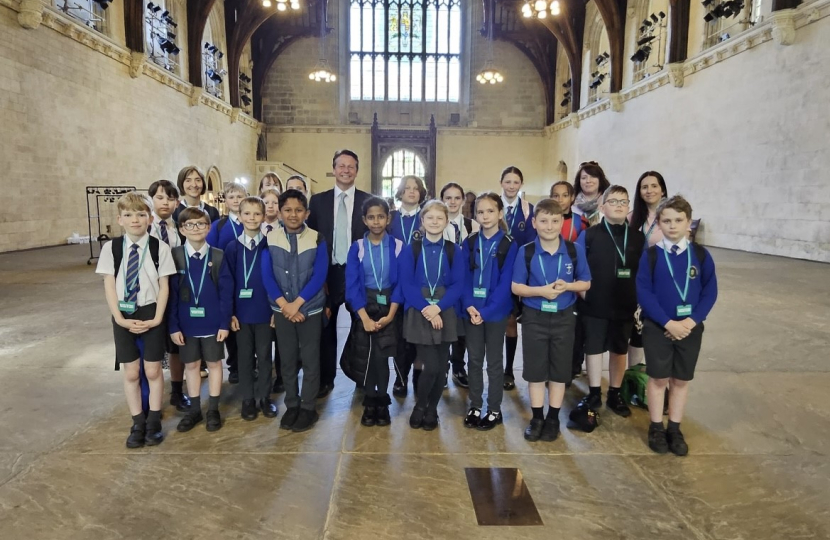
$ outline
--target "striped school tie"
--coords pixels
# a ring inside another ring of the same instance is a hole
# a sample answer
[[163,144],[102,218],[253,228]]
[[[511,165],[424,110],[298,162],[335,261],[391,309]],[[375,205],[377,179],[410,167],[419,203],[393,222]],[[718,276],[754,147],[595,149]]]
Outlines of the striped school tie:
[[670,250],[673,255],[676,255],[679,250],[679,246],[675,245],[673,245]]
[[461,234],[460,229],[457,223],[453,222],[452,224],[454,228],[455,234],[455,243],[457,244],[461,244]]
[[252,251],[256,249],[256,245],[254,240],[252,239],[250,243],[250,250],[252,250]]
[[136,302],[139,290],[140,290],[138,277],[139,267],[139,263],[138,244],[133,243],[128,259],[126,282],[128,286],[134,283],[133,289],[127,291],[127,296],[126,301],[131,302]]
[[273,231],[273,226],[269,224],[270,225],[266,225],[266,234],[267,234]]
[[167,223],[164,219],[159,222],[160,237],[166,244],[170,245],[169,237],[167,227]]
[[506,220],[508,224],[512,224],[513,222],[515,210],[515,206],[510,206],[507,213]]

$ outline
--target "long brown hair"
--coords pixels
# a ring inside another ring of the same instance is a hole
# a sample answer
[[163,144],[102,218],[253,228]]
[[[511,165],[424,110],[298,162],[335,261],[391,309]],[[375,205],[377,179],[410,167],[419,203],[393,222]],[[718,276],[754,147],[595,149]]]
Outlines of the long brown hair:
[[[504,204],[502,198],[494,192],[485,192],[478,196],[473,207],[474,219],[477,214],[476,210],[480,201],[484,200],[488,200],[492,202],[496,205],[499,212],[503,213],[504,209]],[[502,213],[502,218],[499,219],[498,225],[501,230],[506,233],[508,232],[508,227]]]

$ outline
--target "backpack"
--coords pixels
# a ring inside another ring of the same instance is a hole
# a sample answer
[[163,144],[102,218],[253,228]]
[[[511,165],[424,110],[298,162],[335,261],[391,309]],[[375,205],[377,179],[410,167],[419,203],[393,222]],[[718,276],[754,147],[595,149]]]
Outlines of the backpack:
[[[530,277],[532,259],[535,254],[535,242],[530,242],[524,246],[525,252],[525,262],[528,278]],[[574,243],[566,240],[562,239],[565,245],[567,253],[574,265],[574,273],[576,272],[577,258],[577,253]],[[514,296],[514,305],[513,312],[518,322],[519,318],[520,319],[523,307],[522,299],[518,296]]]
[[[178,271],[179,285],[179,296],[182,301],[186,302],[190,302],[191,292],[186,279],[186,267],[187,269],[185,246],[179,246],[171,250],[174,263]],[[219,281],[219,277],[224,254],[222,250],[213,247],[209,247],[209,259],[212,264],[210,271],[211,280],[218,287]]]
[[219,233],[221,233],[222,228],[227,224],[229,220],[229,216],[225,216],[216,221],[216,232],[218,238]]
[[[499,270],[501,271],[513,240],[508,234],[505,234],[500,241],[497,248],[496,255]],[[475,271],[478,267],[475,255],[475,250],[474,245],[478,238],[479,233],[477,232],[469,235],[467,238],[469,249],[470,270]]]
[[[124,246],[123,237],[114,237],[111,245],[114,264],[114,277],[117,277],[123,261],[123,250]],[[153,236],[148,237],[149,244],[148,249],[156,270],[158,271],[159,265],[159,239]]]
[[[365,248],[364,239],[362,238],[357,240],[358,246],[358,258],[362,263],[365,253]],[[394,241],[395,245],[395,249],[394,249],[396,257],[399,256],[403,246],[403,242],[398,239],[390,237],[390,239]],[[319,243],[319,236],[318,238],[318,245]]]
[[[689,243],[694,252],[696,257],[701,267],[702,272],[702,267],[707,257],[707,253],[704,247],[694,242]],[[653,280],[654,271],[656,266],[657,256],[657,246],[655,245],[647,248],[647,254],[649,265]]]
[[646,391],[648,379],[646,372],[646,366],[643,362],[625,370],[620,392],[623,399],[628,404],[642,408],[647,408],[647,393]]
[[[444,239],[444,245],[443,245],[450,267],[452,267],[455,248],[455,243],[448,240]],[[413,239],[411,244],[413,253],[413,258],[416,268],[418,259],[421,254],[423,241],[420,239]]]
[[463,223],[468,237],[469,237],[472,231],[473,226],[472,225],[472,219],[464,217],[463,219]]

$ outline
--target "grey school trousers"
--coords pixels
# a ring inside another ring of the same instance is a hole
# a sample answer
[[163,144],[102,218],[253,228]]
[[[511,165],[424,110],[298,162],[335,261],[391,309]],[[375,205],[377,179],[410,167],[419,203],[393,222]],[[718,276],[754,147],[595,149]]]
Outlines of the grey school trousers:
[[[275,327],[281,362],[281,372],[285,388],[284,402],[287,408],[298,407],[309,410],[316,410],[316,397],[319,391],[320,383],[320,350],[322,323],[322,313],[310,316],[303,323],[293,323],[289,321],[280,313],[275,313]],[[302,388],[298,387],[298,372],[297,363],[298,357],[301,361],[303,373]]]
[[469,395],[472,407],[481,409],[483,404],[483,394],[484,388],[483,371],[486,351],[488,382],[488,411],[500,413],[503,396],[504,372],[503,358],[504,336],[507,324],[507,319],[493,322],[485,322],[480,325],[473,325],[469,320],[465,318],[466,345],[468,356]]

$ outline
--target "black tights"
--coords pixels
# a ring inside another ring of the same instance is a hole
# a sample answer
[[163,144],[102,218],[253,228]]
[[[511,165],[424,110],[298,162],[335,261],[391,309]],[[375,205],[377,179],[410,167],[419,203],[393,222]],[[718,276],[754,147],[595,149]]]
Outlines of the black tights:
[[449,352],[450,343],[442,343],[438,345],[416,345],[418,359],[423,365],[423,371],[420,377],[416,399],[416,407],[426,409],[427,413],[435,414],[443,391],[447,376],[446,365]]
[[390,376],[388,358],[393,355],[395,349],[389,348],[384,349],[375,346],[375,340],[370,337],[370,349],[369,362],[366,369],[366,374],[364,383],[365,393],[367,397],[375,398],[389,395],[387,392]]

